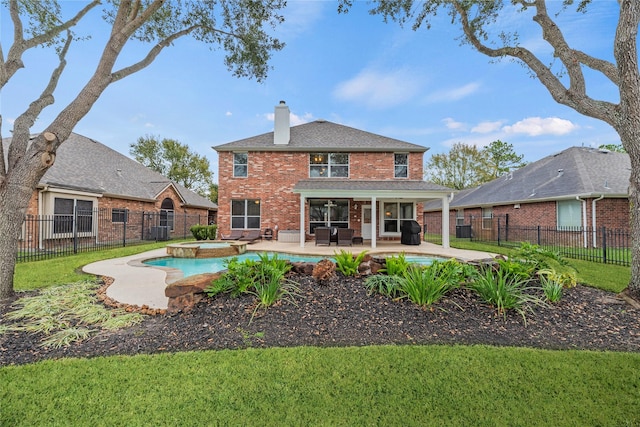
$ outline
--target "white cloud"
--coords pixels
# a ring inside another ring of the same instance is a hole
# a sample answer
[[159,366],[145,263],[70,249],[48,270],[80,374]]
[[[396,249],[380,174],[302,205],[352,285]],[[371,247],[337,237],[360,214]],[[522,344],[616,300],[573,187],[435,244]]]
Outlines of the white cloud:
[[144,125],[145,128],[154,128],[155,126],[155,125],[149,122],[146,122]]
[[479,83],[474,82],[462,86],[445,90],[437,91],[433,93],[427,97],[427,101],[432,102],[447,102],[456,101],[462,99],[471,95],[477,92],[480,87]]
[[312,30],[314,25],[322,18],[326,5],[322,2],[309,1],[299,2],[295,1],[289,3],[283,13],[285,20],[283,24],[278,26],[275,30],[278,37],[284,40],[290,41],[295,38],[308,31]]
[[503,122],[501,121],[494,121],[492,122],[488,121],[486,122],[482,122],[478,124],[471,129],[471,132],[476,133],[484,133],[482,134],[493,132],[499,130]]
[[572,123],[571,121],[554,117],[543,118],[539,117],[531,117],[517,122],[513,125],[503,127],[503,131],[509,134],[515,134],[519,133],[528,135],[529,136],[536,136],[549,134],[552,135],[565,135],[578,129],[578,126]]
[[363,103],[369,107],[382,108],[399,105],[413,97],[419,90],[421,83],[416,79],[415,74],[406,69],[401,69],[389,72],[382,72],[370,70],[365,70],[353,78],[338,85],[332,94],[337,98],[344,101],[350,101]]
[[455,130],[463,130],[467,127],[464,123],[456,121],[452,118],[447,117],[447,118],[442,119],[442,121],[448,129]]
[[228,117],[232,116],[232,112],[228,111],[225,113],[226,118],[227,117]]

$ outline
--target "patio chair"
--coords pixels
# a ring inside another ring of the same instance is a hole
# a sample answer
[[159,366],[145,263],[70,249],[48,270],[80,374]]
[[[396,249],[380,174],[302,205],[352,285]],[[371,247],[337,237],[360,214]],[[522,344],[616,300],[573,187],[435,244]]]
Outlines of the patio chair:
[[354,234],[354,230],[349,228],[338,228],[337,233],[337,246],[346,245],[352,246],[352,238]]
[[231,233],[228,235],[224,235],[220,232],[221,238],[221,240],[239,240],[243,235],[244,231],[242,230],[231,230]]
[[316,245],[321,244],[325,244],[330,246],[331,242],[331,238],[330,233],[331,232],[330,228],[318,227],[316,228],[315,229],[315,243]]
[[258,240],[262,239],[261,231],[259,230],[249,230],[240,238],[236,240],[242,241],[246,241],[249,243],[253,243]]

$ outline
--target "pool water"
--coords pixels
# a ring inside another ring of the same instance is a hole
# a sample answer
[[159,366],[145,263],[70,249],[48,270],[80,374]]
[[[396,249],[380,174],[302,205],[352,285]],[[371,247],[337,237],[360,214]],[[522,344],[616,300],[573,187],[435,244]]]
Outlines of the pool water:
[[[171,268],[181,270],[184,277],[205,273],[211,273],[220,271],[225,269],[225,262],[234,257],[204,258],[182,258],[164,257],[145,261],[144,264],[154,266]],[[324,258],[331,258],[333,257],[312,256],[298,255],[282,253],[277,253],[279,259],[285,259],[294,262],[311,262],[315,263]],[[409,262],[419,264],[428,265],[438,258],[428,256],[410,255],[405,255],[405,259]],[[255,260],[259,260],[259,256],[257,252],[249,252],[235,256],[239,261],[243,261],[247,259]],[[267,253],[271,258],[276,253]]]
[[[225,262],[233,258],[232,255],[228,257],[208,258],[177,258],[169,257],[161,258],[145,261],[144,264],[155,266],[165,267],[177,269],[183,271],[183,278],[197,274],[217,272],[226,269]],[[292,262],[319,262],[323,257],[301,256],[288,254],[278,253],[278,258],[290,260]],[[248,259],[255,260],[260,260],[257,252],[249,252],[235,256],[240,262]],[[273,257],[274,253],[268,253],[269,257]]]

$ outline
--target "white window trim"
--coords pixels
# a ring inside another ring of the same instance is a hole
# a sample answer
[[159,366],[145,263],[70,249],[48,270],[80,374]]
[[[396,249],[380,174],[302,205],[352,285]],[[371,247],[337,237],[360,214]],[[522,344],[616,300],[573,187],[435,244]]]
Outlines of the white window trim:
[[[235,178],[248,178],[248,169],[249,157],[248,152],[234,152],[232,153],[233,157],[232,176]],[[235,173],[236,169],[236,165],[243,166],[247,167],[246,168],[246,174],[244,175],[236,175]],[[236,154],[245,154],[246,156],[246,163],[236,163]]]
[[[408,179],[409,177],[409,153],[401,152],[395,152],[394,154],[393,152],[394,160],[394,169],[393,167],[394,173],[394,179]],[[396,154],[405,155],[406,155],[406,159],[407,161],[406,165],[398,165],[395,161],[395,155],[398,155]],[[405,166],[407,171],[406,176],[397,176],[395,172],[396,172],[396,166]]]
[[384,206],[385,203],[395,203],[399,205],[401,203],[412,203],[412,218],[399,218],[398,221],[403,220],[416,220],[417,216],[417,203],[414,201],[410,201],[399,199],[386,199],[379,201],[378,210],[378,229],[380,237],[397,237],[401,236],[401,230],[397,232],[384,232],[384,223],[385,219]]
[[[309,166],[308,175],[310,179],[320,179],[337,178],[341,178],[345,179],[350,177],[351,167],[350,165],[351,161],[351,153],[337,152],[314,152],[309,154],[308,158]],[[346,154],[348,158],[346,164],[341,164],[343,163],[333,165],[333,166],[340,167],[347,166],[347,177],[332,177],[331,175],[332,163],[330,159],[332,154]],[[321,166],[326,164],[311,164],[311,156],[314,154],[318,154],[327,155],[327,161],[326,165],[327,169],[327,176],[312,176],[311,173],[312,167],[316,167]]]

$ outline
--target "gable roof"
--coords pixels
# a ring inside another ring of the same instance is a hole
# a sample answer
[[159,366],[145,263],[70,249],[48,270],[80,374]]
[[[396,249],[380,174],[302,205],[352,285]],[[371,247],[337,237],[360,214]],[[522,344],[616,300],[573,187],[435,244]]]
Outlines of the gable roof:
[[[628,154],[585,147],[572,147],[558,153],[544,158],[478,187],[461,191],[456,195],[450,204],[450,208],[460,208],[567,199],[573,199],[577,196],[582,197],[627,197],[631,167]],[[441,204],[435,201],[425,205],[425,210],[440,210]]]
[[419,145],[379,135],[323,120],[318,120],[297,126],[290,127],[290,144],[274,145],[274,132],[267,133],[212,147],[217,151],[276,151],[299,152],[329,151],[340,152],[387,152],[391,151],[414,152],[425,152],[429,149]]
[[[40,187],[48,186],[63,189],[82,191],[99,194],[112,197],[150,201],[155,200],[158,195],[169,186],[173,186],[181,198],[184,206],[197,207],[209,209],[217,209],[216,204],[198,194],[108,147],[96,141],[73,132],[66,141],[58,148],[54,164],[44,175],[39,182]],[[12,138],[4,138],[2,142],[4,147],[8,147]]]

